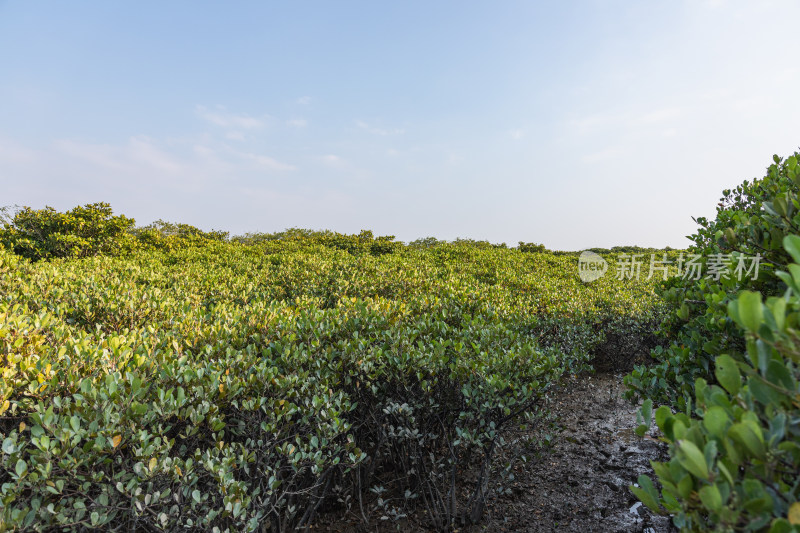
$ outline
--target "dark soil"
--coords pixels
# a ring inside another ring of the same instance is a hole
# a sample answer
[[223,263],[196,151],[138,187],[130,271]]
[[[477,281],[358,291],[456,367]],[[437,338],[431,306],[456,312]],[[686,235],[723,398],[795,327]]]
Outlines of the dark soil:
[[[673,531],[669,518],[657,516],[641,505],[628,488],[643,473],[653,476],[649,461],[667,459],[666,445],[655,440],[640,438],[634,434],[637,407],[622,398],[625,388],[622,380],[623,374],[600,373],[595,375],[572,376],[552,396],[550,406],[556,427],[551,446],[515,470],[515,481],[510,495],[497,497],[489,502],[487,512],[481,524],[454,530],[461,533],[538,532],[556,531],[596,532],[638,532],[657,533]],[[399,523],[382,522],[368,526],[348,520],[315,527],[315,531],[348,532],[427,531],[415,525],[426,521],[412,517],[410,521]]]
[[641,505],[628,488],[643,473],[653,475],[649,460],[666,460],[666,446],[658,441],[640,438],[634,434],[637,408],[621,397],[625,389],[621,375],[600,374],[573,377],[555,394],[551,407],[560,431],[551,450],[533,464],[529,463],[517,473],[518,486],[512,496],[501,498],[494,502],[486,523],[468,528],[469,533],[486,532],[594,531],[603,532],[664,532],[673,530],[669,518],[657,516]]

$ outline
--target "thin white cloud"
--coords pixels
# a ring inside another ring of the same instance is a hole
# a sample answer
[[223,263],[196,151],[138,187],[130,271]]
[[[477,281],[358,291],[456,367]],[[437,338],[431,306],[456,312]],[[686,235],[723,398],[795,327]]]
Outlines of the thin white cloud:
[[211,110],[199,104],[196,108],[196,114],[201,118],[217,126],[236,130],[240,129],[249,130],[264,128],[265,123],[263,119],[245,114],[237,114],[229,112],[223,107],[219,106],[215,109]]
[[280,162],[273,158],[265,155],[228,149],[228,153],[238,158],[252,163],[260,169],[274,171],[292,171],[296,170],[296,167],[292,165]]
[[513,140],[517,140],[521,139],[524,135],[525,134],[524,130],[520,129],[514,129],[509,132],[509,134]]
[[624,116],[607,113],[593,113],[577,118],[573,118],[566,121],[566,126],[567,130],[574,134],[581,135],[592,133],[599,129],[605,128],[612,124],[618,123],[624,120]]
[[55,145],[56,151],[71,158],[81,160],[89,163],[97,167],[114,170],[121,170],[125,167],[119,156],[121,149],[108,145],[88,144],[76,141],[64,139],[55,141]]
[[396,128],[394,129],[385,129],[374,127],[361,120],[355,120],[357,127],[374,135],[384,136],[391,135],[403,134],[405,130]]
[[323,163],[327,166],[335,168],[341,167],[345,165],[345,160],[339,156],[332,154],[327,154],[320,158]]
[[582,117],[570,119],[566,123],[567,129],[574,134],[580,135],[595,134],[602,132],[606,132],[611,128],[621,128],[632,129],[647,125],[662,124],[680,119],[685,113],[683,108],[678,106],[664,107],[647,110],[637,109],[632,106],[630,108],[620,110],[614,113],[604,112],[589,114]]
[[79,179],[103,183],[103,189],[119,191],[140,185],[145,190],[164,190],[175,189],[193,192],[204,190],[216,190],[222,182],[228,183],[263,175],[296,170],[295,166],[280,161],[268,155],[238,150],[226,145],[220,145],[208,139],[198,142],[192,142],[172,140],[166,144],[145,136],[136,136],[121,144],[95,144],[69,139],[55,141],[51,150],[42,151],[38,158],[47,167],[36,170],[37,175],[53,175],[53,168],[57,168],[61,174],[75,176]]
[[306,127],[308,123],[307,120],[301,118],[297,118],[295,119],[291,119],[286,121],[286,124],[291,127],[297,128],[301,128]]
[[0,161],[9,163],[22,164],[31,163],[35,161],[36,156],[36,152],[31,150],[15,141],[6,138],[0,137]]
[[192,146],[191,151],[194,157],[191,157],[192,163],[199,166],[208,174],[217,176],[237,173],[240,169],[236,162],[226,157],[213,147],[206,144],[199,143]]
[[445,165],[450,166],[457,166],[461,164],[464,160],[463,156],[457,153],[453,152],[449,152],[446,157]]
[[115,171],[123,171],[132,168],[147,169],[164,173],[173,174],[180,172],[184,166],[169,154],[157,147],[152,139],[144,136],[130,137],[126,144],[121,145],[95,144],[66,139],[55,141],[55,147],[58,152],[73,159],[82,160],[95,166]]
[[307,105],[311,103],[312,99],[310,96],[303,96],[298,98],[297,97],[296,103],[299,104],[303,105]]
[[581,156],[581,160],[586,163],[595,163],[613,160],[617,160],[621,158],[625,155],[625,151],[618,147],[612,147],[585,154]]
[[788,66],[778,72],[775,76],[775,83],[796,83],[800,77],[800,69],[796,67]]
[[660,123],[678,118],[681,114],[681,109],[677,107],[669,107],[667,108],[656,109],[646,113],[639,117],[638,121],[644,123],[650,124],[655,123]]
[[185,167],[180,162],[176,160],[169,154],[157,147],[152,139],[140,136],[131,138],[128,143],[127,150],[131,159],[139,161],[152,167],[159,170],[171,173],[175,173],[180,171]]

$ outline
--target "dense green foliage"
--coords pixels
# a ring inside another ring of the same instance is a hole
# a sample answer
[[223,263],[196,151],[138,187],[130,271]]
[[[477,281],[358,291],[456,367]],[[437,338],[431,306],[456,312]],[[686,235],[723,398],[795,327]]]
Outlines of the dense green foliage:
[[371,230],[362,230],[358,235],[348,235],[327,230],[319,231],[293,228],[284,231],[270,234],[260,233],[234,237],[233,241],[245,244],[256,244],[268,242],[285,244],[292,243],[307,245],[319,245],[330,248],[343,250],[355,255],[366,253],[377,256],[396,252],[402,248],[402,243],[395,241],[395,236],[383,236],[375,237]]
[[130,250],[135,241],[129,233],[136,221],[121,215],[115,217],[111,208],[107,203],[98,203],[75,208],[65,213],[60,213],[50,207],[38,210],[27,207],[20,210],[9,217],[3,217],[3,226],[0,230],[0,247],[5,247],[22,256],[34,260],[46,258],[83,257],[101,254],[114,254]]
[[266,239],[257,244],[186,238],[179,246],[133,249],[129,255],[31,262],[0,250],[0,504],[0,529],[44,530],[50,527],[99,528],[112,531],[177,529],[251,531],[268,525],[275,532],[314,523],[321,512],[347,508],[368,518],[401,515],[415,505],[428,509],[429,524],[444,530],[459,521],[478,520],[490,495],[504,489],[504,476],[519,450],[519,428],[540,421],[546,396],[562,375],[585,368],[593,353],[648,336],[664,316],[652,283],[608,276],[589,285],[578,281],[576,258],[459,243],[407,248],[367,235]]
[[[800,215],[794,203],[798,192],[796,155],[782,162],[777,156],[763,179],[745,182],[733,190],[725,190],[718,206],[715,220],[698,218],[699,230],[689,238],[695,243],[689,252],[698,255],[702,274],[700,279],[673,277],[666,283],[662,295],[677,308],[670,321],[663,329],[664,334],[673,341],[668,348],[655,354],[658,362],[656,366],[637,369],[629,378],[629,385],[640,394],[658,402],[673,403],[682,409],[687,399],[694,398],[693,384],[698,376],[711,381],[715,356],[730,351],[742,351],[744,347],[743,335],[727,314],[727,304],[743,289],[758,291],[767,296],[782,294],[786,287],[775,274],[775,269],[784,267],[792,260],[782,247],[784,236],[800,232]],[[757,254],[761,257],[757,280],[751,274],[739,277],[733,274],[741,259],[748,268]],[[718,279],[706,276],[711,262],[721,257],[728,265],[729,276]]]
[[[664,293],[675,309],[672,319],[665,325],[664,332],[673,342],[667,349],[655,349],[656,366],[638,368],[626,379],[634,392],[651,398],[644,403],[640,433],[649,429],[653,400],[663,404],[655,413],[657,425],[670,445],[670,462],[653,465],[662,488],[660,493],[646,475],[633,490],[651,509],[672,514],[674,523],[684,530],[755,531],[800,531],[800,335],[800,169],[796,154],[783,161],[776,156],[765,177],[724,192],[715,220],[697,219],[701,229],[691,237],[695,244],[691,251],[702,256],[704,266],[721,257],[731,273],[728,278],[674,279],[665,284]],[[758,277],[733,275],[741,259],[759,254],[763,259]],[[682,412],[673,415],[670,404]]]
[[140,247],[168,250],[184,246],[188,243],[195,245],[210,241],[226,241],[229,237],[229,232],[214,230],[207,232],[188,224],[167,222],[162,220],[158,220],[142,228],[135,228],[130,231],[137,239]]
[[547,251],[545,246],[542,244],[531,243],[527,243],[520,241],[518,244],[518,250],[523,251],[521,252],[539,253]]

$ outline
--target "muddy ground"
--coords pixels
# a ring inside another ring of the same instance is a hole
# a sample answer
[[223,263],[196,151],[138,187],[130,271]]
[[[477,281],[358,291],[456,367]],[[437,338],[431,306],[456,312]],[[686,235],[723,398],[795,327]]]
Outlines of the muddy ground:
[[512,496],[495,500],[485,523],[465,530],[471,532],[535,532],[554,531],[641,532],[656,533],[673,531],[669,519],[655,515],[641,505],[627,488],[643,473],[652,474],[649,460],[666,460],[666,446],[660,442],[642,439],[635,435],[636,407],[621,397],[626,388],[622,382],[623,374],[606,374],[574,376],[554,396],[551,407],[561,431],[557,434],[552,449],[533,464],[529,463],[516,474],[519,485]]
[[[555,425],[551,447],[515,470],[516,479],[510,495],[497,497],[489,502],[487,514],[482,523],[456,530],[460,533],[537,532],[558,531],[593,532],[637,532],[657,533],[674,531],[668,518],[655,515],[641,505],[628,489],[641,473],[653,474],[649,460],[666,460],[666,447],[662,443],[637,437],[634,432],[637,407],[622,398],[624,392],[623,373],[599,373],[571,377],[552,395],[550,407]],[[346,519],[313,529],[319,531],[354,533],[401,531],[428,531],[415,524],[425,523],[423,517],[411,517],[410,521],[392,524],[383,522],[367,526]]]

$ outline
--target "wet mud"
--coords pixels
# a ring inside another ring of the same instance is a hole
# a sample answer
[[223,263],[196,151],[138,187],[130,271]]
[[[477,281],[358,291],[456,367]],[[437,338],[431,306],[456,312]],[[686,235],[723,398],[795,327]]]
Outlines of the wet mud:
[[643,472],[652,476],[650,460],[666,460],[666,446],[658,441],[640,438],[634,434],[637,407],[622,398],[624,391],[623,374],[606,374],[574,376],[553,396],[551,407],[558,427],[551,449],[534,462],[530,462],[517,471],[517,484],[511,496],[503,496],[492,502],[485,523],[463,530],[472,533],[518,531],[523,532],[558,531],[637,532],[660,533],[674,530],[669,518],[655,515],[641,505],[628,488]]

